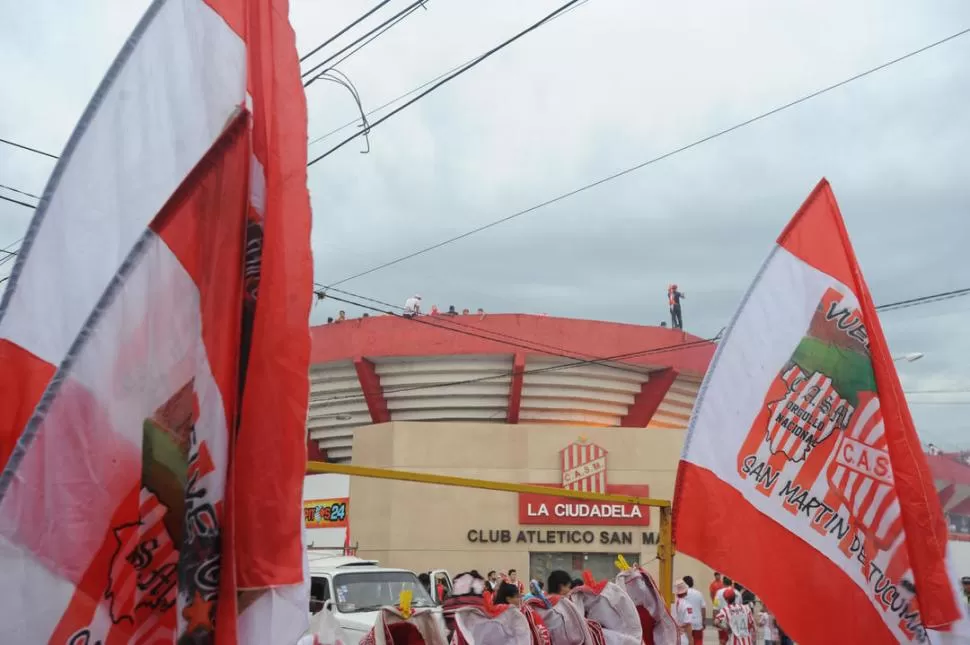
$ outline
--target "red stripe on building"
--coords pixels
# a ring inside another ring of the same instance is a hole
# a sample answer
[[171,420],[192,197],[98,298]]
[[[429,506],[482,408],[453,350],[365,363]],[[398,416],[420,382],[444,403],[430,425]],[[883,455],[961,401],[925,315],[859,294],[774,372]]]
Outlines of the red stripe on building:
[[510,383],[509,398],[507,414],[507,423],[511,424],[515,424],[519,423],[526,358],[524,353],[516,352],[513,358],[513,369]]
[[373,423],[388,423],[391,419],[381,383],[374,364],[365,358],[357,357],[353,362],[364,397]]
[[[670,368],[650,373],[647,381],[641,384],[640,392],[635,396],[634,402],[629,408],[626,415],[622,418],[619,425],[623,427],[635,427],[642,428],[646,427],[669,392],[678,375],[676,370]],[[669,416],[675,416],[673,412]]]

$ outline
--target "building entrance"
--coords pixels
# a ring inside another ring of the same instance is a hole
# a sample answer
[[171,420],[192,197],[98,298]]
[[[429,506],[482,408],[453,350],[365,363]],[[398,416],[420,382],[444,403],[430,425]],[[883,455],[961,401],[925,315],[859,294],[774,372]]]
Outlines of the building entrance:
[[[529,577],[540,581],[545,585],[550,572],[557,570],[568,571],[573,578],[581,578],[583,570],[589,570],[596,580],[613,579],[618,572],[615,562],[619,553],[588,552],[530,552],[530,562]],[[636,553],[623,553],[624,558],[632,565],[639,561],[640,555]]]

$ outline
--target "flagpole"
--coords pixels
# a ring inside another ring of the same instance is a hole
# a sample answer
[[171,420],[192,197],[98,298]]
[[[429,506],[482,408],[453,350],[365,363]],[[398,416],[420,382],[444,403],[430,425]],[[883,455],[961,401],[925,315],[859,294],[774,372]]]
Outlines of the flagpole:
[[672,591],[673,583],[673,568],[675,551],[672,538],[672,514],[670,506],[659,508],[660,520],[657,556],[659,564],[659,584],[661,593],[667,606],[670,607],[673,601]]

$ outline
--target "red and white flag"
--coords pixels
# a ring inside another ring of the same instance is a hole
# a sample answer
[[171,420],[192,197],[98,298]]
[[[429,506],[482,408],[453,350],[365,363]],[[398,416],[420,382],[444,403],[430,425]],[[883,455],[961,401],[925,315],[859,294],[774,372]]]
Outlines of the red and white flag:
[[5,581],[0,608],[3,642],[84,645],[127,643],[293,643],[309,622],[301,530],[309,351],[308,319],[312,290],[309,199],[306,187],[306,110],[286,0],[156,0],[125,44],[66,146],[32,221],[0,309],[0,567]]
[[947,525],[871,297],[860,270],[829,184],[823,179],[784,230],[742,302],[722,340],[698,397],[680,464],[674,502],[674,536],[677,548],[739,581],[764,600],[785,630],[799,643],[966,643],[966,609],[947,561]]

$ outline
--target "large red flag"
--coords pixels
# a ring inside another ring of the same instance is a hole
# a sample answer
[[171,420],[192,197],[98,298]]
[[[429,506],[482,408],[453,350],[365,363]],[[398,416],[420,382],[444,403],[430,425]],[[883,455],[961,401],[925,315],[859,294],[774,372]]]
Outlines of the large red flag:
[[7,573],[0,611],[5,643],[294,643],[307,624],[301,529],[312,273],[309,244],[310,210],[305,182],[306,114],[286,0],[156,0],[149,9],[113,65],[69,141],[32,222],[0,310],[0,552],[0,569]]
[[860,270],[829,184],[823,180],[790,222],[747,293],[717,351],[697,400],[680,465],[674,502],[674,532],[677,550],[699,559],[752,589],[776,616],[785,630],[800,644],[927,642],[929,632],[933,642],[963,642],[965,609],[947,565],[947,526],[871,297]]

